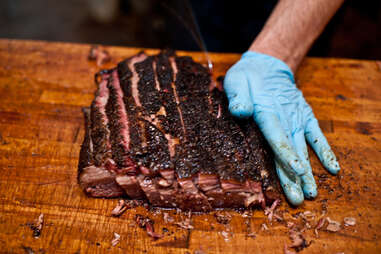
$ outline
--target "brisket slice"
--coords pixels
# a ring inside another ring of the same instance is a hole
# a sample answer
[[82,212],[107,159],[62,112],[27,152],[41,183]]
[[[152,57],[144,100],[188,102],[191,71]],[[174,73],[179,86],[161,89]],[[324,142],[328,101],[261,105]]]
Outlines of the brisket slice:
[[237,120],[228,113],[228,102],[223,92],[211,85],[211,77],[206,68],[195,62],[189,57],[180,57],[171,52],[166,51],[150,57],[143,52],[119,63],[115,68],[97,74],[98,90],[90,108],[84,110],[85,120],[85,136],[80,153],[78,181],[85,193],[93,197],[115,197],[126,196],[132,199],[146,199],[152,206],[198,211],[209,211],[214,208],[246,208],[258,205],[262,207],[279,197],[279,189],[269,148],[253,120]]

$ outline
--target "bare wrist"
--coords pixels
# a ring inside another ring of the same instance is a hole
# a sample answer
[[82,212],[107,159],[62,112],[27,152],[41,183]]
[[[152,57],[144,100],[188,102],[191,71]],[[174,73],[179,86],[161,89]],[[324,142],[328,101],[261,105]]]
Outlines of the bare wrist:
[[251,51],[264,54],[269,55],[283,61],[284,62],[289,66],[291,70],[295,73],[296,70],[300,61],[303,56],[295,57],[295,51],[293,52],[290,50],[284,47],[276,46],[269,43],[262,43],[261,41],[255,40],[252,44],[249,49],[249,51]]
[[329,20],[344,0],[280,0],[261,32],[248,50],[269,55],[279,59],[286,63],[294,73],[313,42],[321,32]]

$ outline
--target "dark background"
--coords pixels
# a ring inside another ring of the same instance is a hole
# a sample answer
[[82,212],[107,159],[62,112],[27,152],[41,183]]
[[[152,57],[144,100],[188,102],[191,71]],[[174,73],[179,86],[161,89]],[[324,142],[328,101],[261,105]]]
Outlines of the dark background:
[[[0,38],[30,39],[54,41],[62,41],[99,44],[159,48],[171,48],[187,50],[198,50],[199,48],[186,26],[192,27],[191,16],[185,1],[133,0],[69,0],[63,1],[41,0],[0,0]],[[241,53],[245,51],[260,30],[276,2],[275,0],[252,1],[198,0],[190,0],[197,20],[209,51],[230,52]],[[381,59],[381,1],[365,1],[347,0],[337,13],[309,52],[309,56],[336,57],[367,59]],[[184,20],[185,26],[180,20]]]

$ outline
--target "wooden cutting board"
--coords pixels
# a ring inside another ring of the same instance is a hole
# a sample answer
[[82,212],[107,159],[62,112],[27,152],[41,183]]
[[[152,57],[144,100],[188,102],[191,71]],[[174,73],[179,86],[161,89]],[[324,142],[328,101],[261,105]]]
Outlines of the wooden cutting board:
[[[320,122],[323,130],[338,158],[343,169],[337,178],[327,174],[311,151],[311,162],[319,188],[319,196],[313,201],[307,201],[297,209],[290,208],[284,201],[277,212],[285,221],[269,221],[262,211],[253,211],[252,216],[246,217],[231,211],[232,221],[227,226],[217,222],[213,214],[192,216],[193,230],[183,229],[173,224],[164,222],[162,212],[149,212],[143,208],[131,209],[118,218],[110,217],[111,210],[115,207],[117,200],[87,198],[77,185],[77,164],[79,151],[84,132],[81,108],[90,105],[96,88],[93,75],[101,68],[86,59],[91,45],[5,40],[0,40],[0,239],[0,253],[204,253],[283,253],[284,244],[291,244],[285,222],[301,222],[300,212],[310,211],[316,216],[308,219],[311,229],[307,228],[304,234],[310,246],[301,253],[381,253],[381,77],[381,62],[371,61],[310,58],[305,60],[296,76],[297,82]],[[215,69],[215,77],[223,75],[230,66],[240,58],[238,54],[211,54]],[[133,221],[136,214],[147,216],[154,220],[155,230],[165,236],[155,242]],[[341,229],[335,233],[322,229],[317,239],[313,231],[318,218],[326,209],[328,217],[341,223]],[[141,49],[132,48],[108,47],[113,62],[101,67],[111,67],[119,61],[136,53]],[[44,216],[44,225],[39,239],[34,238],[30,226],[42,212]],[[356,218],[356,226],[343,226],[343,220],[346,216]],[[110,245],[114,232],[121,234],[120,243],[114,247]],[[192,56],[199,61],[205,61],[201,53],[179,52]],[[178,222],[183,215],[172,211],[168,213]],[[256,237],[248,237],[246,232],[255,232]],[[264,230],[262,224],[266,224],[269,230]],[[146,50],[151,54],[157,50]]]

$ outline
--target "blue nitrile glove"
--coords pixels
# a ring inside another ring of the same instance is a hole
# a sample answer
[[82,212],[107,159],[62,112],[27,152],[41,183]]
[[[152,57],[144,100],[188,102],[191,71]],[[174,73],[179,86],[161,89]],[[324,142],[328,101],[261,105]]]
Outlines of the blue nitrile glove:
[[244,118],[252,116],[274,152],[276,169],[282,187],[290,203],[294,205],[300,205],[305,198],[314,198],[317,194],[317,189],[309,161],[306,140],[312,147],[327,170],[333,174],[337,174],[340,169],[338,162],[319,126],[310,106],[306,102],[300,90],[296,87],[292,71],[283,61],[268,55],[248,51],[242,55],[242,59],[229,69],[224,80],[224,88],[229,100],[229,110],[234,116]]

